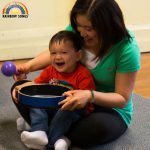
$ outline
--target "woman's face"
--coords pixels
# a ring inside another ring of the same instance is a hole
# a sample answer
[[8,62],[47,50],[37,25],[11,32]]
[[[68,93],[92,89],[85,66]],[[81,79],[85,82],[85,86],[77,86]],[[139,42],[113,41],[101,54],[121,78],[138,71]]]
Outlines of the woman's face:
[[76,21],[77,29],[79,32],[81,36],[84,40],[85,47],[90,48],[99,48],[99,44],[100,44],[98,36],[96,31],[94,30],[90,21],[86,16],[87,15],[77,15],[76,17]]

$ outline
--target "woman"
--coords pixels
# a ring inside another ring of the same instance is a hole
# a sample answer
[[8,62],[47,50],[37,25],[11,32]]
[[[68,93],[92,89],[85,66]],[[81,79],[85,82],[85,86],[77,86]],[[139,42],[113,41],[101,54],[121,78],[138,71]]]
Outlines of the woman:
[[[117,3],[113,0],[77,0],[72,9],[70,16],[71,26],[66,29],[74,31],[81,37],[83,41],[83,45],[84,55],[82,61],[89,69],[93,75],[95,81],[96,87],[96,91],[92,92],[88,90],[78,90],[70,91],[63,94],[66,95],[72,95],[72,98],[67,98],[61,102],[62,105],[61,110],[73,110],[77,109],[82,108],[89,102],[94,103],[95,107],[95,112],[90,115],[84,119],[80,121],[74,126],[70,130],[67,135],[71,140],[75,144],[81,147],[92,146],[94,145],[107,143],[116,139],[122,135],[126,131],[130,124],[132,117],[133,108],[132,99],[132,93],[134,86],[137,73],[140,68],[140,51],[133,34],[126,29],[122,13]],[[44,53],[17,68],[19,72],[26,73],[33,71],[43,68],[49,64],[49,54],[47,50]],[[19,104],[16,104],[25,120],[29,122],[29,117],[27,120],[27,113],[20,110]]]

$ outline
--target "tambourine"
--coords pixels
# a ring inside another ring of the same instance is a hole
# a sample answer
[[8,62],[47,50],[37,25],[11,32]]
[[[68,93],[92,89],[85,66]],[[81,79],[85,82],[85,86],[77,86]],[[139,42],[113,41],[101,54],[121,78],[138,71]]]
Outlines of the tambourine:
[[39,84],[37,85],[32,85],[21,88],[22,89],[18,91],[18,98],[20,103],[29,107],[38,108],[43,108],[48,109],[53,108],[57,108],[59,107],[58,103],[66,98],[65,96],[62,96],[62,94],[70,89],[64,86],[60,85],[43,84]]

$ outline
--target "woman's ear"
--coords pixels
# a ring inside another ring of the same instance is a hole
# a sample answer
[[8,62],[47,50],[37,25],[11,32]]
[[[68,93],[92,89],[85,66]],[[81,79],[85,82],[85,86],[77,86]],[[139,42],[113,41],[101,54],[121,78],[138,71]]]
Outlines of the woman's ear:
[[83,51],[82,50],[78,50],[80,51],[77,51],[77,61],[80,61],[83,55]]

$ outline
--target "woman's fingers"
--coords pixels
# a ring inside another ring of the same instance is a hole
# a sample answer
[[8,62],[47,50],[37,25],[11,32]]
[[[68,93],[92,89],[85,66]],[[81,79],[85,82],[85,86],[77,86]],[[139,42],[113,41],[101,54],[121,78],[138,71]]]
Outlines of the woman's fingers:
[[64,110],[71,110],[73,103],[73,102],[71,97],[67,97],[67,98],[59,103],[60,106],[61,104],[61,109]]
[[68,97],[70,98],[67,98],[63,101],[61,103],[62,107],[60,108],[63,110],[68,110],[73,111],[73,110],[81,108],[80,107],[80,106],[76,100],[76,99],[72,97]]
[[69,97],[67,97],[67,98],[59,102],[58,105],[63,105],[68,101]]
[[64,96],[67,96],[67,98],[61,102],[59,104],[63,105],[61,107],[61,109],[66,110],[72,110],[79,109],[85,107],[85,105],[88,103],[89,99],[88,101],[89,97],[89,92],[90,94],[89,90],[71,90],[73,91],[68,91],[64,93]]
[[68,109],[70,106],[72,102],[71,101],[71,97],[67,97],[66,99],[58,103],[60,104],[58,105],[62,105],[62,107],[60,108],[64,109]]
[[76,90],[69,90],[71,91],[67,91],[63,93],[63,96],[68,96],[66,97],[70,96],[73,96],[76,92]]
[[72,111],[77,110],[75,109],[79,109],[77,104],[75,102],[70,109]]

